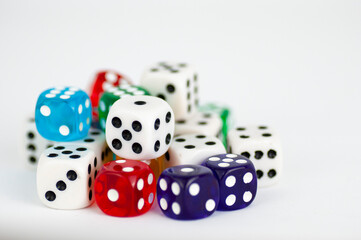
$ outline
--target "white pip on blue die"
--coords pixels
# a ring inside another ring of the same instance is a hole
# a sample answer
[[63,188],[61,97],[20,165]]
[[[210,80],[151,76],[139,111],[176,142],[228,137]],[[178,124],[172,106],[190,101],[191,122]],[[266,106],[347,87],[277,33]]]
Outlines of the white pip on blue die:
[[251,160],[255,167],[258,180],[258,187],[266,187],[277,183],[282,173],[282,167],[283,163],[280,137],[277,132],[268,126],[260,125],[259,126],[253,125],[247,126],[239,126],[230,130],[227,137],[228,141],[228,148],[231,153],[240,154]]
[[39,158],[43,151],[48,148],[54,145],[54,142],[46,139],[41,136],[38,132],[36,126],[34,117],[27,117],[24,128],[22,132],[22,142],[21,140],[22,145],[21,149],[22,154],[21,158],[28,169],[36,170]]
[[88,149],[81,145],[67,144],[59,144],[45,150],[41,156],[38,164],[37,173],[37,190],[39,198],[43,204],[50,208],[61,209],[78,209],[86,207],[94,202],[93,183],[94,185],[95,172],[99,163],[94,151]]
[[224,146],[220,140],[214,136],[210,136],[198,134],[186,134],[175,137],[168,151],[169,160],[167,159],[169,163],[167,166],[173,166],[187,164],[200,164],[204,161],[211,156],[221,154],[225,154],[226,150]]
[[184,134],[197,134],[213,136],[219,137],[222,133],[222,121],[219,115],[215,113],[207,113],[199,112],[197,111],[191,118],[187,119],[182,119],[176,120],[175,125],[175,136],[181,135]]
[[181,119],[187,119],[194,114],[198,105],[198,76],[193,66],[185,63],[167,62],[161,62],[148,67],[144,72],[141,79],[140,84],[142,86],[149,91],[151,95],[159,97],[167,101],[172,108],[174,112],[176,120]]

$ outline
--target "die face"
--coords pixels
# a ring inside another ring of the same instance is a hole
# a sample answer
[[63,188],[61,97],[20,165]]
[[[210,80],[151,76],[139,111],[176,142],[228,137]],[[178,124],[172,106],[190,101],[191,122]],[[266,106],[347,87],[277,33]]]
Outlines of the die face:
[[118,86],[124,82],[130,83],[130,81],[122,75],[116,72],[111,70],[106,70],[108,71],[101,71],[96,74],[90,89],[90,97],[93,108],[93,116],[97,117],[98,115],[98,105],[101,94],[108,89],[115,86]]
[[45,91],[39,96],[36,106],[35,113],[35,121],[38,132],[45,138],[49,140],[61,142],[64,141],[72,141],[80,139],[86,136],[91,124],[91,107],[90,100],[86,93],[77,88],[69,87],[59,87],[57,88],[52,88]]
[[149,95],[148,91],[141,87],[137,86],[133,86],[125,84],[122,85],[117,87],[112,87],[110,88],[102,94],[100,99],[99,102],[99,106],[98,110],[99,114],[99,118],[100,126],[103,131],[105,131],[106,121],[109,111],[110,108],[114,103],[115,102],[121,98],[132,96],[147,95]]
[[48,148],[52,146],[53,146],[54,142],[47,140],[40,135],[36,129],[35,120],[34,118],[27,118],[24,128],[23,142],[26,146],[23,146],[23,156],[22,156],[26,167],[35,170],[37,166],[39,158],[43,151]]
[[267,126],[258,126],[253,125],[249,126],[236,127],[228,132],[228,142],[231,153],[240,154],[250,159],[255,166],[258,179],[258,187],[266,187],[277,183],[282,173],[282,152],[280,140],[278,135],[274,130]]
[[216,155],[209,158],[205,161],[204,165],[212,170],[218,181],[220,189],[220,199],[218,207],[218,210],[233,210],[245,208],[253,202],[257,192],[257,176],[252,162],[243,156],[235,154],[222,154],[220,155]]
[[182,165],[166,169],[161,175],[157,185],[157,197],[159,206],[165,215],[171,218],[188,220],[193,219],[198,219],[206,217],[212,214],[216,210],[219,199],[219,187],[217,181],[210,170],[202,166],[194,165]]
[[170,146],[174,131],[174,115],[170,106],[162,99],[150,96],[134,96],[120,99],[114,103],[108,115],[106,126],[106,140],[108,145],[115,154],[123,158],[137,160],[145,160],[157,158],[164,154]]
[[193,67],[187,64],[183,63],[162,62],[162,63],[155,64],[146,69],[141,80],[141,85],[145,87],[154,96],[160,97],[169,103],[175,113],[175,119],[188,118],[193,115],[198,105],[198,78]]
[[207,158],[211,156],[219,154],[226,153],[226,150],[221,141],[215,137],[211,136],[202,135],[194,134],[184,134],[186,135],[181,135],[175,138],[174,139],[168,151],[170,158],[169,163],[170,161],[173,165],[186,164],[200,164]]
[[37,171],[37,185],[38,195],[42,203],[51,208],[62,209],[77,209],[86,207],[94,201],[93,190],[93,186],[95,171],[97,167],[97,159],[94,152],[80,145],[57,145],[44,151],[40,158]]
[[191,118],[187,120],[186,119],[176,120],[175,125],[175,136],[183,134],[200,134],[218,137],[222,132],[222,122],[220,118],[217,114],[213,113],[206,113],[196,112],[194,116]]
[[[95,154],[98,160],[98,164],[96,169],[98,172],[102,165],[103,164],[112,160],[111,152],[106,143],[105,139],[105,135],[101,130],[93,128],[90,128],[90,129],[86,137],[80,140],[79,140],[72,142],[72,144],[79,145],[85,147],[90,150],[94,151]],[[63,143],[58,143],[61,144]]]
[[95,193],[96,201],[100,209],[106,214],[114,216],[123,217],[138,216],[148,211],[154,202],[156,186],[154,175],[150,168],[144,163],[137,161],[123,159],[110,162],[104,165],[97,178],[95,184]]

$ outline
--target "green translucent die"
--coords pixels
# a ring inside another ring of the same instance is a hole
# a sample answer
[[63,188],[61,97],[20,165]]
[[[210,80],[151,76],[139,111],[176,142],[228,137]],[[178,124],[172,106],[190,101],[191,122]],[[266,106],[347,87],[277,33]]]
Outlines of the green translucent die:
[[225,147],[227,146],[227,133],[229,128],[231,128],[231,113],[230,109],[226,106],[221,105],[216,103],[209,103],[202,105],[199,107],[199,111],[209,113],[215,113],[219,115],[221,117],[222,121],[222,133],[219,137],[222,141]]
[[138,86],[126,85],[121,85],[121,86],[109,88],[103,93],[99,101],[98,107],[99,115],[99,123],[102,130],[105,131],[106,120],[111,106],[118,100],[125,97],[143,95],[150,95],[148,91],[143,88]]

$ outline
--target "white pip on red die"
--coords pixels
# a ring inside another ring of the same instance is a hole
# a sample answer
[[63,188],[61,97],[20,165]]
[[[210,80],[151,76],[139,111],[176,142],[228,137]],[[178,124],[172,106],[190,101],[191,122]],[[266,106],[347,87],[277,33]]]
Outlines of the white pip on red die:
[[280,138],[276,131],[267,126],[259,126],[251,125],[249,126],[240,126],[230,130],[228,133],[228,148],[231,153],[240,154],[251,160],[255,167],[258,180],[258,187],[264,187],[275,184],[279,179],[282,172],[282,152]]
[[38,195],[42,203],[48,207],[58,209],[77,209],[87,207],[94,201],[93,188],[95,170],[98,168],[99,162],[94,152],[81,145],[70,145],[62,144],[46,149],[41,156],[38,164],[37,173],[37,187]]
[[217,137],[221,135],[222,127],[222,121],[217,113],[207,113],[197,112],[189,119],[182,119],[176,120],[175,125],[175,136],[177,136],[183,134],[200,134],[212,136],[216,136]]
[[22,158],[25,163],[25,166],[31,169],[35,170],[37,166],[39,158],[43,151],[48,148],[54,145],[54,142],[46,139],[41,136],[38,132],[36,126],[35,121],[36,120],[32,117],[26,119],[26,123],[24,127],[24,135],[21,137],[23,138],[22,143],[23,144],[22,149],[23,149],[22,154]]
[[159,98],[151,96],[132,96],[134,97],[122,98],[116,101],[112,106],[109,112],[106,123],[106,140],[108,145],[115,154],[122,158],[136,160],[146,160],[158,158],[168,150],[174,133],[174,114],[168,103]]
[[175,137],[168,151],[169,159],[168,166],[182,165],[187,164],[201,164],[204,160],[213,155],[222,154],[226,153],[226,149],[222,143],[219,139],[213,136],[209,136],[197,134],[186,134]]
[[176,120],[181,119],[187,119],[194,114],[198,105],[198,76],[193,67],[190,65],[184,63],[166,62],[161,62],[148,67],[144,72],[140,82],[142,86],[146,88],[151,94],[167,101],[172,108],[174,112]]

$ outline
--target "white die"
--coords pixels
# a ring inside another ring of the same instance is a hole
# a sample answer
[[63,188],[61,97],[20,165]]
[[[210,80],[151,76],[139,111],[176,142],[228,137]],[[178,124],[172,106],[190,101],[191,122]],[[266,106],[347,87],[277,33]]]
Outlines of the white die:
[[80,145],[67,145],[59,145],[46,149],[41,156],[38,164],[37,173],[37,187],[38,195],[42,203],[51,208],[60,209],[77,209],[86,207],[94,201],[93,188],[95,170],[99,164],[94,152]]
[[[110,155],[110,150],[107,145],[105,139],[105,135],[100,129],[92,128],[91,128],[88,133],[88,134],[84,139],[76,141],[71,142],[72,144],[79,145],[83,146],[91,150],[95,153],[99,163],[96,170],[99,170],[102,165],[103,164],[109,161],[107,160],[113,157],[111,156]],[[58,143],[61,144],[67,144],[65,143]]]
[[111,150],[117,155],[122,158],[137,160],[147,160],[157,158],[164,154],[169,149],[174,132],[174,114],[168,103],[159,98],[151,96],[132,96],[134,97],[123,98],[116,101],[111,107],[107,118],[106,127],[106,140]]
[[209,157],[215,155],[221,154],[225,154],[226,150],[224,146],[220,140],[213,136],[209,136],[197,134],[186,134],[175,137],[168,151],[169,155],[169,161],[171,165],[196,164],[200,164]]
[[278,134],[272,129],[266,126],[259,126],[249,125],[251,126],[238,127],[230,130],[227,137],[228,141],[228,146],[231,153],[240,154],[250,159],[255,167],[258,179],[258,187],[264,187],[275,184],[279,179],[282,172],[282,152],[280,139]]
[[22,142],[21,140],[22,145],[21,149],[22,149],[21,153],[22,153],[21,159],[22,159],[26,167],[33,170],[36,170],[39,158],[43,151],[49,147],[53,146],[54,142],[46,139],[41,136],[38,132],[36,126],[35,121],[33,117],[28,117],[26,121],[24,128],[22,132]]
[[218,114],[212,113],[207,113],[197,112],[191,118],[187,120],[185,119],[176,120],[175,125],[175,136],[177,136],[183,134],[200,134],[212,136],[216,136],[217,137],[221,135],[222,127],[222,121]]
[[169,103],[174,112],[176,120],[181,119],[187,119],[194,114],[198,105],[198,76],[193,67],[184,63],[163,62],[161,63],[155,64],[145,70],[140,82],[143,87],[149,91],[151,95],[162,98]]

